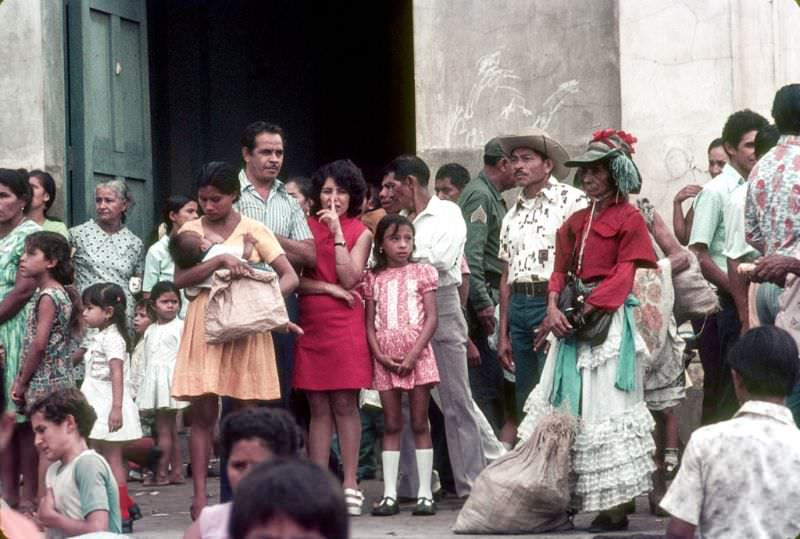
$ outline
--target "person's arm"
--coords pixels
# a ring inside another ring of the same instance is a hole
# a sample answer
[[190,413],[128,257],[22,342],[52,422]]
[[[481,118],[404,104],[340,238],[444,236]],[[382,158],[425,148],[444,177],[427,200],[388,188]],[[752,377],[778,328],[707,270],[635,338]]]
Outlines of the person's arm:
[[790,273],[800,276],[800,259],[790,256],[786,256],[774,254],[758,259],[755,264],[756,266],[751,276],[751,280],[755,282],[771,282],[784,287],[786,276]]
[[664,221],[655,210],[653,221],[653,235],[656,243],[670,261],[672,271],[673,275],[681,272],[689,268],[690,262],[690,256],[682,246],[675,234],[671,232]]
[[696,526],[677,518],[671,517],[667,527],[666,534],[666,539],[694,539]]
[[285,254],[281,254],[269,263],[279,276],[279,284],[282,295],[286,297],[293,293],[298,286],[299,280],[297,275]]
[[38,321],[34,336],[23,360],[23,364],[12,391],[12,399],[17,400],[22,400],[32,378],[38,369],[46,351],[52,327],[56,314],[55,304],[49,295],[42,295],[34,308],[37,308]]
[[499,328],[497,354],[500,361],[503,367],[510,372],[514,372],[515,367],[514,365],[512,351],[508,331],[508,327],[509,307],[511,295],[511,289],[508,280],[508,264],[503,262],[500,282],[499,295]]
[[738,260],[727,258],[728,278],[730,294],[733,298],[738,316],[741,324],[741,333],[745,333],[749,328],[749,312],[748,289],[748,283],[744,275],[740,274],[738,270],[739,262]]
[[464,248],[464,255],[470,270],[470,287],[469,300],[471,305],[486,330],[490,329],[489,324],[493,324],[494,316],[494,304],[486,286],[485,250],[488,237],[488,226],[490,202],[486,196],[482,196],[478,193],[472,192],[468,198],[458,200],[466,225],[466,242]]
[[383,353],[378,342],[375,328],[376,302],[372,299],[367,299],[365,306],[365,314],[367,341],[373,358],[380,363],[387,369],[396,373],[399,366],[399,361],[403,358],[392,358]]
[[190,268],[183,269],[176,267],[174,277],[174,283],[176,287],[180,289],[198,285],[203,282],[215,271],[219,269],[229,269],[234,277],[238,277],[251,274],[252,270],[246,261],[231,255],[225,254],[213,257]]
[[57,512],[55,508],[54,496],[52,488],[48,488],[46,494],[40,501],[38,511],[38,517],[40,521],[45,527],[60,530],[64,535],[69,537],[98,532],[107,532],[109,528],[109,514],[108,510],[96,510],[91,512],[83,519],[74,519]]
[[111,376],[112,396],[112,404],[108,419],[108,428],[110,432],[114,432],[122,428],[123,424],[122,407],[123,393],[124,389],[123,382],[123,360],[120,358],[111,358],[109,364]]
[[281,235],[274,235],[285,252],[288,259],[294,265],[303,268],[312,268],[316,266],[316,251],[313,239],[296,240]]
[[697,257],[700,266],[701,272],[706,279],[717,287],[722,292],[730,294],[730,285],[728,275],[720,269],[711,257],[706,244],[695,243],[689,246]]
[[17,271],[14,288],[0,301],[0,324],[3,324],[15,316],[27,303],[33,295],[37,287],[35,279],[24,277],[20,271]]
[[358,294],[354,291],[345,290],[340,284],[330,283],[301,276],[299,281],[299,285],[297,289],[298,294],[303,295],[328,295],[335,298],[344,300],[352,308]]
[[697,196],[702,189],[701,185],[687,185],[676,194],[673,200],[673,229],[677,240],[684,246],[688,243],[692,226],[693,215],[694,213],[691,207],[684,218],[682,205],[685,200]]
[[[371,246],[372,242],[372,233],[366,228],[358,238],[352,250],[348,251],[347,247],[339,245],[334,247],[336,263],[336,271],[339,282],[345,289],[351,290],[361,282]],[[336,235],[335,242],[344,242],[344,237],[342,233],[340,240]]]
[[436,293],[435,288],[429,290],[423,294],[423,307],[425,315],[425,320],[420,333],[413,346],[403,359],[398,370],[399,376],[405,376],[411,373],[418,358],[423,349],[427,346],[436,331],[438,322],[437,311]]

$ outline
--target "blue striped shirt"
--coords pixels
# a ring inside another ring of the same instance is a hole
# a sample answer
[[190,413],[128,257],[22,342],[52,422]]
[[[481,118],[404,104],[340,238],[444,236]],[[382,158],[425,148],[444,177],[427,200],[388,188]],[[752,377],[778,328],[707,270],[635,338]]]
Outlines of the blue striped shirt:
[[248,178],[243,168],[240,172],[239,177],[241,192],[240,197],[235,208],[243,215],[260,222],[275,234],[294,240],[301,240],[314,239],[308,226],[304,212],[297,201],[286,191],[284,183],[276,178],[267,199],[262,198]]

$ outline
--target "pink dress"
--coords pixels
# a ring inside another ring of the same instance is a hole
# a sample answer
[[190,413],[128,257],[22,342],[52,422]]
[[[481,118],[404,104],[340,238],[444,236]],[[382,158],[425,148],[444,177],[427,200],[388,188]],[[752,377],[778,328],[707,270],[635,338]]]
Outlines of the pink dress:
[[[368,272],[365,285],[365,299],[376,301],[375,324],[377,341],[383,353],[391,356],[402,357],[410,350],[418,339],[425,321],[425,314],[423,304],[423,293],[436,290],[438,283],[438,272],[432,265],[418,263],[411,263],[399,268],[389,268],[376,273]],[[439,383],[439,375],[431,345],[428,343],[421,353],[411,374],[403,377],[389,371],[378,362],[374,362],[373,388],[379,391],[395,389],[411,390],[416,386]]]
[[[323,391],[369,388],[372,380],[372,363],[367,342],[364,309],[362,301],[355,301],[351,308],[344,300],[321,294],[311,295],[300,295],[299,302],[300,311],[299,324],[306,333],[297,339],[293,380],[293,387],[304,390]],[[338,283],[334,249],[334,238],[328,227],[311,216],[307,221],[314,237],[317,263],[315,268],[304,270],[304,277],[330,283]],[[361,234],[368,229],[356,218],[341,216],[340,220],[348,250],[352,250]]]

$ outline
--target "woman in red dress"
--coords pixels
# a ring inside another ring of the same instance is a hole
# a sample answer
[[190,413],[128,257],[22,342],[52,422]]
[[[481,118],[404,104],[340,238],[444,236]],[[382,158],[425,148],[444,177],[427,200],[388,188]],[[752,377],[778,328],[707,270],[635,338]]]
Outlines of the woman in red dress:
[[300,282],[300,324],[305,334],[297,340],[293,386],[305,391],[310,405],[309,453],[311,460],[327,468],[332,434],[335,425],[341,447],[344,491],[349,514],[360,515],[364,497],[358,489],[356,477],[361,430],[358,408],[358,393],[361,388],[370,388],[372,381],[372,363],[367,343],[363,300],[359,291],[373,236],[358,218],[367,186],[359,168],[349,160],[339,160],[321,167],[312,177],[312,215],[308,221],[315,240],[317,259],[316,267],[305,271]]

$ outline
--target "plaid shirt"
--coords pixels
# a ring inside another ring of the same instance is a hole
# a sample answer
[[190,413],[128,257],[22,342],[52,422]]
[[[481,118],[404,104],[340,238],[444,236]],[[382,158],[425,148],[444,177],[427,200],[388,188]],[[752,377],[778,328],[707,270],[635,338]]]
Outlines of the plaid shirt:
[[284,183],[276,178],[273,183],[270,193],[267,199],[262,198],[246,175],[245,171],[241,170],[239,176],[241,191],[240,198],[236,204],[236,209],[243,215],[260,222],[275,234],[294,240],[303,240],[314,239],[308,226],[305,214],[297,201],[287,193]]

